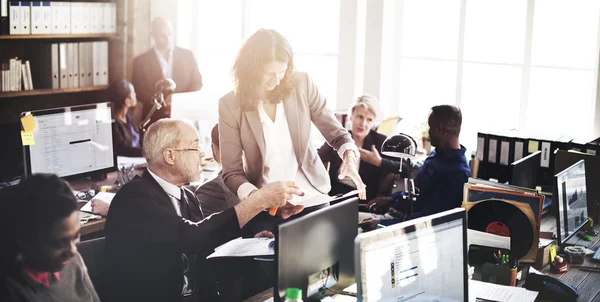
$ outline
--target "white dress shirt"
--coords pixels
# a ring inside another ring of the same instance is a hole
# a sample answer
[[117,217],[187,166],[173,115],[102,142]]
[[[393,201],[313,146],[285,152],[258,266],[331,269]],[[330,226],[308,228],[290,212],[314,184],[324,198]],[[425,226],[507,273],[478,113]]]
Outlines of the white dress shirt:
[[[265,112],[262,101],[258,104],[258,112],[262,124],[266,150],[265,158],[263,159],[265,168],[264,183],[266,184],[277,181],[295,181],[296,183],[305,194],[314,195],[322,193],[312,186],[302,170],[299,167],[295,153],[284,107],[282,103],[277,104],[276,111],[275,122]],[[240,200],[246,199],[252,191],[258,188],[252,184],[248,182],[241,185],[238,189],[237,193]],[[340,149],[342,156],[346,149],[354,150],[358,158],[358,151],[354,143],[348,143],[343,145]]]
[[178,187],[166,181],[155,174],[149,169],[147,170],[150,174],[157,182],[161,187],[169,196],[177,214],[177,215],[181,217],[180,201],[179,203],[179,201],[181,197],[181,189]]
[[162,54],[156,47],[153,47],[155,55],[157,56],[158,61],[161,68],[162,74],[164,78],[172,78],[173,74],[173,49],[169,50],[168,60],[165,60],[164,56]]

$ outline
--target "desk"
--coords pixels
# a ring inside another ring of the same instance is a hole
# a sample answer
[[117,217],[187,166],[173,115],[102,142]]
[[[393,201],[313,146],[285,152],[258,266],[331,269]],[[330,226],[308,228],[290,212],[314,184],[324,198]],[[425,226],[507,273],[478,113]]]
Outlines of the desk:
[[[547,265],[539,271],[559,279],[564,282],[578,289],[579,297],[577,301],[586,302],[600,302],[600,273],[582,271],[577,268],[570,268],[566,273],[560,274],[554,274],[550,272],[550,265]],[[591,243],[575,237],[568,241],[570,243],[585,246],[593,250],[600,248],[600,236],[596,236]],[[255,302],[272,301],[273,288],[270,288],[244,301]],[[547,215],[542,218],[541,231],[551,231],[556,232],[556,222],[553,216]],[[590,256],[587,256],[583,265],[588,266],[600,267],[600,262],[593,262]],[[344,296],[334,298],[334,301],[356,301],[355,298]],[[600,226],[596,224],[595,229],[600,231]],[[537,298],[536,301],[544,301]]]
[[[117,171],[113,172],[107,173],[107,178],[103,180],[94,180],[87,178],[71,180],[69,183],[74,190],[81,191],[87,191],[95,185],[103,186],[108,185],[115,185],[117,178]],[[97,220],[91,220],[81,226],[81,235],[84,236],[104,230],[106,219],[102,218]],[[204,182],[212,179],[219,173],[220,169],[219,165],[213,160],[209,160],[203,168],[202,174],[204,177]],[[145,169],[136,169],[134,171],[135,175],[142,175]]]

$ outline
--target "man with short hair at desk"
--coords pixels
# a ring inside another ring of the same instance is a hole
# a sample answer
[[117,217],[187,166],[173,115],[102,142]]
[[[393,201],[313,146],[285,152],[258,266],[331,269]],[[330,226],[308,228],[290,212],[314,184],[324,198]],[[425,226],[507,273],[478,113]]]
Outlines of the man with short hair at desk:
[[210,277],[200,268],[194,275],[194,253],[199,264],[217,247],[241,235],[241,228],[257,214],[267,208],[282,206],[295,195],[303,195],[293,182],[276,182],[268,185],[234,207],[205,218],[195,195],[182,185],[201,179],[201,161],[203,154],[196,129],[186,122],[169,119],[161,119],[150,126],[144,138],[143,152],[149,166],[144,175],[125,184],[115,196],[109,209],[106,224],[105,295],[100,295],[104,301],[176,301],[204,299],[211,301],[218,299]]
[[[190,92],[199,90],[203,87],[202,77],[199,71],[198,66],[193,54],[190,50],[175,46],[172,26],[169,21],[161,17],[157,17],[152,21],[151,32],[152,37],[155,43],[153,48],[134,58],[133,67],[132,82],[137,93],[137,97],[143,105],[142,112],[142,118],[146,116],[154,105],[152,101],[153,96],[156,92],[155,85],[158,81],[164,78],[170,78],[175,82],[176,86],[175,92]],[[153,114],[152,121],[155,121],[161,118],[170,117],[170,99],[166,99],[167,105]]]
[[[205,216],[209,216],[214,213],[220,212],[236,205],[240,202],[239,196],[231,192],[224,182],[222,175],[222,171],[221,170],[215,178],[199,186],[190,186],[189,189],[193,191],[197,196],[201,205]],[[211,144],[213,159],[220,165],[221,163],[219,141],[219,127],[217,123],[211,130]]]
[[[414,203],[415,209],[411,218],[416,218],[437,213],[461,206],[463,198],[463,187],[471,175],[469,167],[465,156],[466,148],[459,143],[459,138],[462,121],[462,113],[458,107],[450,105],[439,105],[432,108],[428,120],[431,143],[436,148],[425,161],[417,173],[413,184],[420,190],[420,194]],[[366,219],[364,226],[369,229],[374,229],[378,224],[389,225],[402,221],[406,206],[401,197],[402,192],[398,192],[389,197],[378,197],[368,203],[367,208],[374,208],[375,212],[382,212],[391,207],[390,211],[384,215],[361,213],[359,219]]]

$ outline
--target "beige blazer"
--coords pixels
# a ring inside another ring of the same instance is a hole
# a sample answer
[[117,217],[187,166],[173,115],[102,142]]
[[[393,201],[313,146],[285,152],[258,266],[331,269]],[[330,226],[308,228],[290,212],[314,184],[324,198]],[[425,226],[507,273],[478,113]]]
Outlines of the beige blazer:
[[[329,192],[331,187],[329,176],[315,149],[310,146],[311,121],[315,125],[332,147],[337,150],[345,143],[353,142],[351,136],[336,119],[334,115],[326,106],[326,101],[306,73],[297,72],[295,78],[295,86],[290,95],[283,103],[295,153],[298,162],[298,166],[305,174],[308,180],[316,189],[325,194]],[[223,167],[223,177],[226,185],[235,195],[242,184],[249,182],[259,188],[263,185],[264,177],[267,171],[263,160],[266,153],[266,148],[262,125],[259,116],[257,108],[242,108],[239,98],[233,91],[221,98],[219,102],[219,127],[221,159]]]

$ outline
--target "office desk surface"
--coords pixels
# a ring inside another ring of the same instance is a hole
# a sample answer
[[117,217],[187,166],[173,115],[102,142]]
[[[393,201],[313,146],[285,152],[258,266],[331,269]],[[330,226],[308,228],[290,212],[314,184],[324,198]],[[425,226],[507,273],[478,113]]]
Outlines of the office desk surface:
[[[600,302],[600,273],[582,271],[577,268],[570,267],[568,271],[562,274],[554,274],[550,272],[550,265],[547,265],[539,271],[559,279],[568,284],[578,289],[579,297],[577,301],[586,302]],[[567,242],[587,247],[590,249],[595,250],[600,247],[600,236],[596,236],[591,243],[575,237]],[[270,288],[244,301],[255,302],[272,301],[273,288]],[[556,222],[553,216],[547,215],[542,219],[541,228],[542,231],[551,231],[556,232]],[[588,266],[600,267],[600,262],[594,262],[591,258],[591,256],[587,256],[583,265]],[[345,296],[341,296],[333,301],[355,301],[357,299]],[[596,224],[595,229],[600,231],[600,226]],[[544,301],[537,298],[536,301]]]

